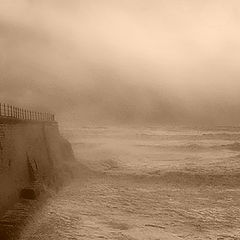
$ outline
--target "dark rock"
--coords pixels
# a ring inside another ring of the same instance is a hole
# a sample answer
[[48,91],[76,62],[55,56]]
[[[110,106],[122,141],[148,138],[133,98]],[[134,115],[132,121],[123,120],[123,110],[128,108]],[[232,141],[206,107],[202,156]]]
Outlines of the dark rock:
[[26,188],[22,189],[20,193],[20,197],[25,199],[36,200],[38,196],[38,195],[35,189],[31,188]]

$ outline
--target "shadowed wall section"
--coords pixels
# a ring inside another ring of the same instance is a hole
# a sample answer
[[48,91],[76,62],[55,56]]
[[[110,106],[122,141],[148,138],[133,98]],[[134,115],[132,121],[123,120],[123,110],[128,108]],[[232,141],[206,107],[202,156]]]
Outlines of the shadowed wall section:
[[0,212],[18,200],[21,191],[26,188],[35,188],[36,183],[40,187],[49,186],[58,186],[62,184],[63,180],[71,175],[71,171],[68,163],[74,161],[74,156],[70,144],[60,136],[57,123],[28,123],[7,124],[0,124]]

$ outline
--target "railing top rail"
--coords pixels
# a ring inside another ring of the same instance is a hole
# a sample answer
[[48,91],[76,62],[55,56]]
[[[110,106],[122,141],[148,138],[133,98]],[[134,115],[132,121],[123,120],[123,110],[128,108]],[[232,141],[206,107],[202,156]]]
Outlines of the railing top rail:
[[27,109],[20,108],[15,106],[4,103],[0,103],[0,118],[2,117],[10,119],[23,120],[28,121],[32,121],[51,122],[55,122],[55,115],[51,113],[47,112],[40,112]]

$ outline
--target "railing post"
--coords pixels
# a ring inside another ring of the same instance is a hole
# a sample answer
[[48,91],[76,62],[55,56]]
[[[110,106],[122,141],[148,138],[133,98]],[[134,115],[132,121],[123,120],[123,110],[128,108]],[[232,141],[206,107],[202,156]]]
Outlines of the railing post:
[[4,116],[6,116],[6,113],[5,102],[3,106],[4,110]]

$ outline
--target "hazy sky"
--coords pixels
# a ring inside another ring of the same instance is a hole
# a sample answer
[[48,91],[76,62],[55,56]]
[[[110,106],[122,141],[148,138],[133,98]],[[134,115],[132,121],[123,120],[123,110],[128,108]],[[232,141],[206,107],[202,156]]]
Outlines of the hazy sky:
[[68,120],[93,122],[142,123],[187,123],[240,124],[240,0],[234,0],[45,0],[0,0],[0,101],[4,101],[22,106],[30,106],[35,109],[54,111],[63,122]]

